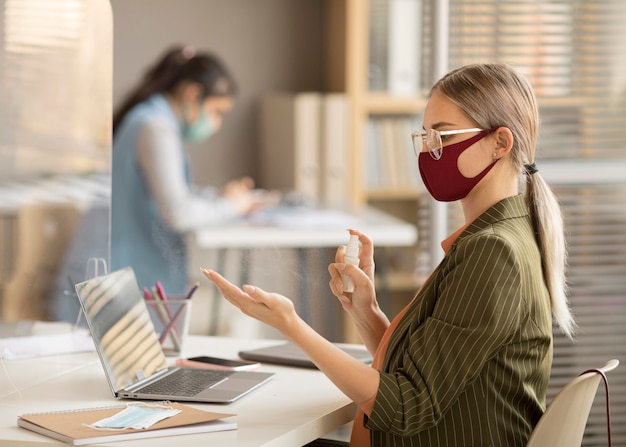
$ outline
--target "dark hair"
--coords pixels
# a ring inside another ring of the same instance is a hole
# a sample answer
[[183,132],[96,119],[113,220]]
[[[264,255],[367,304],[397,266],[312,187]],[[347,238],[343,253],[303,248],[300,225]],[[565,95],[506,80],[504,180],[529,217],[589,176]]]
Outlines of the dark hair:
[[237,87],[234,79],[228,70],[220,60],[212,54],[204,52],[196,52],[191,46],[177,46],[167,50],[156,63],[148,69],[140,83],[130,91],[113,115],[113,134],[125,116],[134,106],[156,93],[169,93],[174,91],[177,86],[184,82],[194,82],[200,84],[203,89],[201,95],[202,99],[212,96],[234,96],[237,92]]

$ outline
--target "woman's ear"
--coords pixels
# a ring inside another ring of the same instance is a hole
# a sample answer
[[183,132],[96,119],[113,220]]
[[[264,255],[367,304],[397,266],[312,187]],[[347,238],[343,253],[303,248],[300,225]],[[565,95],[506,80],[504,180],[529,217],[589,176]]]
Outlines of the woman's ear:
[[494,139],[495,143],[494,152],[495,158],[500,158],[506,155],[511,151],[513,144],[514,138],[512,133],[510,129],[506,127],[499,127],[494,133]]
[[202,87],[199,83],[195,82],[185,82],[181,87],[181,93],[182,99],[191,103],[199,102],[202,91]]

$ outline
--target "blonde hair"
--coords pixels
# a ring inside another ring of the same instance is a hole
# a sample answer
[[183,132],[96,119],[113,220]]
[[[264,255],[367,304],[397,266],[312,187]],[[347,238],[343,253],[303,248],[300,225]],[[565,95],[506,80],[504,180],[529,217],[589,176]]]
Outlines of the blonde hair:
[[515,138],[511,152],[513,166],[518,172],[526,175],[525,199],[528,206],[541,256],[544,276],[550,295],[553,316],[564,333],[572,339],[576,325],[568,303],[565,272],[567,261],[567,253],[560,205],[551,189],[538,173],[527,174],[525,165],[534,163],[539,123],[538,109],[534,92],[526,79],[509,65],[496,63],[467,65],[449,72],[433,86],[431,93],[438,90],[458,106],[461,110],[481,128],[508,127]]

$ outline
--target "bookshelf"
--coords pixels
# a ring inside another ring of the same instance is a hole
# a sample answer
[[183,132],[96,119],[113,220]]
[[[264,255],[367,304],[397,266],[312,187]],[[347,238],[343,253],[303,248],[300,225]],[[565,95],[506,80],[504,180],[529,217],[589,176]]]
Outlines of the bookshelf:
[[[404,96],[390,94],[389,89],[370,89],[370,66],[369,59],[371,39],[370,6],[378,8],[385,7],[380,0],[327,0],[327,27],[326,46],[327,61],[326,86],[329,91],[344,92],[350,104],[349,120],[350,198],[356,206],[371,205],[417,225],[419,201],[424,198],[417,168],[417,163],[410,146],[410,129],[406,133],[406,158],[401,162],[414,168],[413,174],[404,177],[409,181],[383,182],[374,185],[367,167],[369,144],[372,137],[366,128],[373,122],[389,122],[414,119],[416,128],[421,126],[416,118],[421,114],[426,102],[425,94],[418,92]],[[405,249],[393,249],[394,253],[382,253],[385,259],[376,261],[378,265],[386,265],[386,281],[376,281],[382,292],[389,296],[389,307],[395,311],[397,301],[406,301],[412,297],[423,278],[415,268],[416,261],[419,256],[419,240],[416,246]],[[386,160],[390,158],[389,144],[383,144],[383,150],[379,144],[374,149]]]
[[423,96],[400,97],[378,92],[366,92],[364,96],[363,106],[364,112],[370,115],[393,114],[408,115],[417,114],[422,111],[426,101]]
[[[578,332],[574,346],[556,331],[553,378],[575,373],[568,366],[587,361],[589,356],[611,346],[623,346],[612,338],[623,325],[624,317],[617,312],[623,299],[624,245],[618,242],[624,231],[625,204],[624,176],[616,176],[624,159],[623,123],[626,118],[626,95],[610,87],[619,84],[610,73],[624,73],[615,55],[624,55],[624,45],[613,37],[623,25],[626,9],[622,2],[595,2],[593,8],[571,8],[563,2],[563,9],[529,15],[526,9],[508,9],[504,15],[502,2],[492,1],[478,2],[455,2],[446,14],[434,14],[428,25],[432,41],[423,45],[423,51],[430,52],[434,78],[448,65],[452,67],[467,63],[495,60],[523,66],[539,100],[541,123],[538,160],[543,178],[553,185],[563,209],[569,248],[569,276],[571,301],[580,329],[586,325],[590,330]],[[382,91],[368,91],[368,8],[380,0],[329,0],[347,16],[342,33],[357,42],[346,39],[334,59],[342,57],[346,67],[330,67],[335,83],[332,87],[346,92],[352,102],[351,125],[352,139],[351,152],[355,162],[362,162],[363,135],[360,127],[370,116],[410,114],[421,111],[424,101],[420,94],[415,98],[396,98]],[[398,210],[423,199],[419,191],[382,188],[373,191],[365,187],[361,172],[355,170],[351,193],[355,201]],[[461,217],[458,208],[446,205],[445,213],[448,225],[418,227],[421,243],[432,243],[433,254],[440,239],[437,232],[455,228]],[[394,272],[385,285],[382,275],[377,283],[378,288],[387,287],[397,295],[410,294],[419,284],[421,277]],[[626,416],[626,408],[621,395],[613,403],[622,421]],[[423,2],[424,6],[440,12],[441,2]],[[591,427],[584,440],[593,445],[595,428]],[[545,39],[547,29],[554,40],[550,46],[546,46]],[[428,210],[421,208],[417,223],[422,223]],[[596,73],[595,67],[616,67],[612,72],[605,70]],[[536,2],[538,10],[552,4],[548,2]],[[548,399],[557,391],[556,387],[548,387]],[[602,416],[604,408],[600,406],[592,411]],[[560,57],[571,54],[577,56],[571,59]],[[434,80],[424,78],[424,86]],[[621,439],[626,439],[622,423]],[[602,235],[611,234],[609,243]],[[540,51],[550,47],[550,54]],[[592,40],[596,45],[585,45]]]

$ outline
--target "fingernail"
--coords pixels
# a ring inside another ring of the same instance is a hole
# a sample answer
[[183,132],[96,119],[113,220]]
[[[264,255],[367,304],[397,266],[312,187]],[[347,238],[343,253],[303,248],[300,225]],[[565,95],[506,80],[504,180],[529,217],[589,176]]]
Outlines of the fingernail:
[[249,294],[253,294],[256,292],[256,288],[254,286],[246,284],[247,285],[243,285],[242,288],[245,292]]

